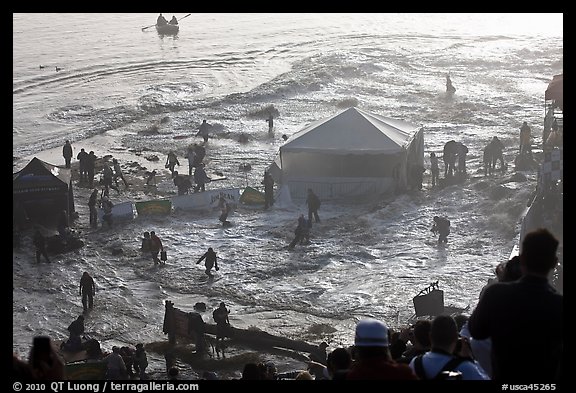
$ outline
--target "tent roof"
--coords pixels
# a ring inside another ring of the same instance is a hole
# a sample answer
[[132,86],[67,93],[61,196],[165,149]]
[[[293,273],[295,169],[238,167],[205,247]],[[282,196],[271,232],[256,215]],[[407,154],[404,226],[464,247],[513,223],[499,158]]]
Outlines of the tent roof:
[[22,169],[13,174],[13,186],[21,188],[24,187],[34,187],[50,185],[58,185],[68,187],[71,179],[71,170],[47,163],[35,157]]
[[292,139],[280,148],[280,152],[319,152],[333,154],[392,154],[402,151],[409,142],[419,127],[404,121],[393,119],[370,113],[360,109],[352,107],[328,118],[312,123],[294,135]]
[[563,74],[559,74],[554,76],[552,81],[550,82],[546,91],[545,92],[545,99],[550,100],[563,101]]

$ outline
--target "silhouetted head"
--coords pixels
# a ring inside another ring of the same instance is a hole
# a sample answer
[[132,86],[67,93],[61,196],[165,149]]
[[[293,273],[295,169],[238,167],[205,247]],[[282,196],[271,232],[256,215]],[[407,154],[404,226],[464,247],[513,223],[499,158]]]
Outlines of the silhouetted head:
[[511,259],[505,263],[504,263],[502,268],[501,275],[499,278],[500,283],[501,282],[517,281],[522,275],[520,259],[520,256],[516,255]]
[[414,324],[413,328],[413,338],[419,342],[422,347],[429,348],[431,344],[430,339],[430,333],[432,321],[428,320],[419,320]]
[[213,248],[209,247],[208,250],[209,252],[213,252]]
[[554,268],[557,262],[557,257],[556,255],[559,242],[551,232],[544,228],[540,228],[528,233],[525,237],[522,243],[522,250],[520,256],[520,262],[523,272],[541,275],[546,275]]
[[435,317],[431,324],[430,337],[432,346],[445,347],[456,343],[459,334],[456,322],[452,316],[446,315],[440,315]]

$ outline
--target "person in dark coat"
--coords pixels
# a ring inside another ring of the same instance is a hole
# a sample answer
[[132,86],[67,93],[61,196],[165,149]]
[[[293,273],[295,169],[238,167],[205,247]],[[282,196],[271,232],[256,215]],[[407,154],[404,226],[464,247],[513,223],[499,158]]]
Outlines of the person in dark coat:
[[114,171],[113,180],[117,188],[118,186],[118,178],[120,178],[123,182],[126,188],[130,187],[124,176],[118,160],[114,158],[113,161],[113,165]]
[[230,326],[229,315],[230,311],[226,307],[225,303],[221,302],[218,308],[213,311],[213,317],[216,324],[216,345],[222,352],[224,358],[224,353],[223,349],[224,341],[225,337],[227,337]]
[[191,181],[190,183],[189,177],[185,176],[179,174],[178,171],[174,171],[174,175],[173,182],[176,187],[177,187],[178,191],[178,195],[183,195],[188,194],[189,190],[192,186]]
[[272,114],[271,112],[267,120],[269,128],[268,129],[269,134],[271,134],[273,133],[274,119]]
[[79,168],[80,182],[86,181],[87,179],[87,160],[88,154],[83,147],[77,156],[77,160],[79,161]]
[[103,172],[102,179],[104,187],[105,187],[103,196],[109,196],[109,188],[115,189],[119,195],[120,191],[118,187],[113,184],[114,173],[112,169],[109,164],[105,162],[103,166]]
[[155,265],[159,263],[162,261],[158,258],[158,254],[162,251],[163,251],[163,245],[161,240],[155,233],[155,231],[151,231],[150,234],[150,251]]
[[433,217],[434,224],[431,230],[434,234],[439,233],[438,243],[447,243],[447,237],[450,233],[450,222],[447,218],[438,216]]
[[71,352],[78,352],[83,349],[82,344],[82,340],[81,336],[85,333],[84,318],[85,316],[81,315],[69,325],[68,329],[69,333],[69,337],[67,341],[62,344],[61,348],[66,351]]
[[95,294],[95,283],[93,279],[89,274],[89,273],[85,271],[82,276],[80,282],[79,293],[82,297],[82,301],[84,312],[87,312],[88,310],[93,308],[93,298]]
[[89,198],[88,207],[89,205],[89,220],[91,228],[97,228],[98,226],[98,213],[96,205],[97,205],[98,193],[98,189],[94,189],[91,194]]
[[212,126],[205,120],[204,119],[201,125],[200,124],[199,130],[196,135],[197,136],[202,136],[204,143],[207,143],[209,138],[209,132]]
[[131,348],[127,346],[123,346],[121,347],[120,348],[120,354],[125,364],[127,373],[129,378],[132,379],[134,378],[134,368],[135,370],[134,361],[134,357],[135,351]]
[[265,195],[265,204],[264,208],[265,210],[272,206],[274,202],[273,194],[274,192],[274,180],[271,174],[267,171],[264,173],[264,177],[262,183],[264,185]]
[[191,176],[193,175],[193,169],[195,165],[195,160],[196,152],[194,148],[195,147],[191,145],[187,147],[186,158],[187,156],[189,170],[188,171],[188,175]]
[[173,176],[174,178],[175,166],[180,166],[180,164],[174,151],[170,150],[167,156],[165,167],[170,170],[172,178]]
[[113,204],[108,197],[109,196],[104,196],[101,201],[102,208],[104,213],[102,219],[108,226],[110,229],[113,225],[113,215],[112,210],[114,205]]
[[305,218],[302,213],[298,219],[298,224],[294,232],[295,236],[287,248],[291,250],[294,249],[295,245],[299,243],[303,244],[305,240],[309,242],[309,234],[311,222]]
[[199,264],[202,260],[205,260],[205,265],[206,269],[205,272],[208,277],[212,279],[213,275],[210,270],[214,267],[217,272],[219,269],[217,262],[217,254],[212,250],[214,249],[210,247],[198,260],[195,264]]
[[420,190],[422,189],[423,177],[423,173],[425,172],[425,168],[422,166],[418,164],[411,164],[410,167],[410,176],[409,180],[411,184],[411,188],[416,190]]
[[141,251],[147,253],[149,253],[151,248],[151,240],[150,233],[147,231],[146,230],[143,234],[143,236],[141,246]]
[[139,374],[140,380],[148,379],[147,378],[145,371],[148,366],[147,354],[146,353],[144,347],[142,343],[137,343],[136,348],[133,360],[134,367]]
[[84,317],[83,315],[79,315],[76,320],[75,320],[69,325],[68,330],[70,334],[70,336],[75,335],[80,336],[84,334],[85,332]]
[[205,184],[211,181],[211,178],[208,177],[205,171],[203,162],[202,164],[201,162],[196,168],[194,172],[194,180],[196,184],[194,188],[194,192],[205,191]]
[[162,14],[160,13],[157,19],[156,25],[159,26],[163,26],[168,24],[168,22]]
[[71,161],[73,154],[73,150],[71,144],[69,140],[66,140],[65,144],[63,147],[63,156],[65,160],[65,167],[69,169],[70,167],[71,169]]
[[95,170],[95,165],[97,158],[97,157],[94,152],[95,151],[90,151],[86,159],[86,166],[87,178],[90,189],[94,187],[93,182],[94,182]]
[[219,217],[219,221],[224,225],[229,225],[230,223],[227,219],[228,216],[232,208],[227,202],[224,196],[222,195],[221,195],[219,200],[219,204],[218,205],[221,211],[221,213]]
[[531,153],[531,129],[529,125],[528,125],[526,121],[525,120],[520,128],[520,141],[519,154],[522,155],[526,154],[530,155]]
[[306,203],[308,207],[308,219],[311,223],[313,221],[312,220],[313,215],[316,223],[320,222],[320,219],[318,213],[318,209],[320,208],[321,202],[317,195],[315,194],[311,188],[309,188],[308,191],[307,200],[306,198]]
[[563,297],[549,283],[548,276],[557,264],[557,252],[559,241],[546,229],[538,229],[527,233],[523,241],[520,256],[520,265],[523,275],[519,280],[511,282],[498,282],[486,287],[468,321],[468,326],[471,336],[475,339],[485,339],[490,337],[492,342],[492,351],[491,362],[494,381],[533,381],[537,380],[553,382],[559,380],[562,361],[564,340]]
[[469,151],[468,147],[462,143],[460,142],[459,141],[458,150],[458,161],[457,172],[462,174],[466,174],[466,158]]
[[45,238],[40,231],[41,230],[36,230],[34,234],[33,241],[34,244],[36,248],[36,259],[37,263],[40,263],[41,255],[45,258],[47,263],[51,263],[51,262],[48,256],[46,248],[46,240]]
[[504,160],[503,152],[505,147],[501,140],[496,136],[494,136],[489,145],[492,158],[492,169],[495,170],[496,168],[497,161],[500,161],[501,166],[500,167],[501,172],[504,173],[506,170],[506,164]]
[[193,160],[193,167],[197,167],[201,164],[203,163],[203,159],[204,159],[206,155],[206,151],[204,147],[195,143],[193,145],[193,149],[195,154]]

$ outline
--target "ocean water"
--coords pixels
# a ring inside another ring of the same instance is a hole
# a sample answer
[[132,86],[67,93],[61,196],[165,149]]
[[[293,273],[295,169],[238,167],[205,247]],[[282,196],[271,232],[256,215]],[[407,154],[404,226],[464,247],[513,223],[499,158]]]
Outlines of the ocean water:
[[[325,340],[333,347],[352,343],[355,321],[370,315],[398,328],[413,315],[412,297],[433,281],[438,281],[448,305],[474,308],[480,291],[498,263],[506,260],[517,241],[520,217],[535,187],[536,172],[526,170],[526,182],[509,182],[519,144],[519,128],[524,120],[531,126],[535,147],[540,146],[544,113],[544,92],[552,76],[563,72],[563,14],[354,14],[192,14],[181,21],[178,36],[161,36],[152,28],[141,30],[155,22],[157,14],[13,14],[13,171],[19,170],[33,156],[62,165],[61,146],[69,138],[77,153],[81,147],[100,156],[108,154],[164,172],[163,158],[171,148],[177,151],[185,168],[184,149],[195,138],[173,139],[194,133],[203,119],[214,125],[215,134],[207,149],[208,172],[220,171],[228,177],[218,187],[261,187],[262,175],[283,142],[281,135],[291,136],[311,122],[330,116],[352,105],[385,116],[409,121],[425,128],[426,163],[430,152],[440,153],[446,140],[461,140],[470,149],[467,166],[471,178],[464,184],[431,190],[428,170],[423,190],[365,203],[323,203],[320,213],[323,222],[313,228],[311,245],[287,252],[297,216],[306,211],[304,202],[296,200],[292,208],[263,211],[241,207],[229,218],[234,225],[224,230],[217,222],[217,212],[176,214],[158,218],[138,218],[111,231],[90,232],[85,206],[78,204],[80,215],[76,228],[85,233],[87,245],[77,252],[55,257],[53,265],[35,265],[30,249],[13,253],[13,349],[27,355],[33,335],[46,334],[63,340],[68,325],[82,310],[77,286],[83,270],[89,271],[97,283],[96,307],[86,327],[108,349],[113,345],[167,341],[161,330],[165,299],[188,311],[197,300],[207,302],[210,310],[223,300],[230,306],[233,326],[257,327],[269,332],[316,343]],[[486,180],[481,172],[482,149],[495,134],[506,144],[507,173]],[[145,230],[156,230],[172,256],[167,266],[159,269],[138,254],[139,238]],[[438,247],[430,230],[433,215],[446,215],[453,224],[447,247]],[[207,282],[202,267],[193,263],[211,246],[219,256],[221,268],[214,282]],[[269,105],[278,111],[274,137],[269,137],[264,112]],[[147,198],[130,190],[112,198],[114,202]],[[445,74],[449,72],[457,90],[453,98],[445,95]],[[144,149],[162,158],[152,163],[135,153]],[[151,370],[161,370],[161,357],[152,354]],[[110,246],[123,247],[124,255],[111,256]],[[252,171],[245,173],[238,169],[242,163],[251,163]],[[158,135],[142,132],[159,123]],[[248,135],[249,144],[237,143],[241,133]],[[209,312],[203,318],[212,323]]]

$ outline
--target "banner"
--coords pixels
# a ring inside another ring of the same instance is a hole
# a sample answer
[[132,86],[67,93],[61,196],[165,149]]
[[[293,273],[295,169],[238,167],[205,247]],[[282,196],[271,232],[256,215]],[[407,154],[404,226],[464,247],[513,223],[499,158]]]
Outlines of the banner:
[[171,212],[172,204],[171,200],[149,200],[151,201],[139,202],[135,202],[136,211],[137,211],[139,215],[169,214]]
[[240,190],[236,188],[232,189],[223,189],[207,190],[207,191],[172,197],[171,200],[175,210],[181,209],[182,210],[209,210],[218,207],[220,197],[223,196],[227,203],[233,207],[234,207],[238,204],[240,197]]

